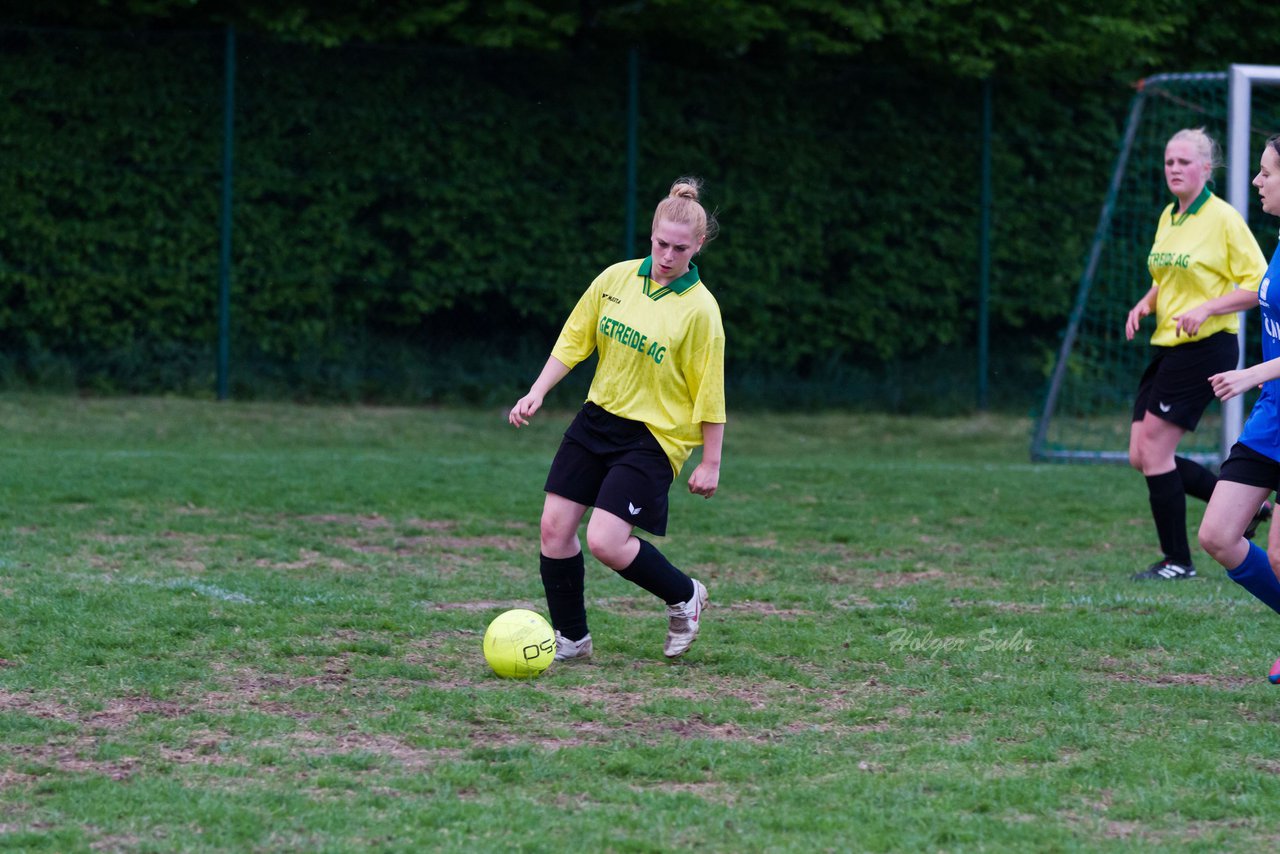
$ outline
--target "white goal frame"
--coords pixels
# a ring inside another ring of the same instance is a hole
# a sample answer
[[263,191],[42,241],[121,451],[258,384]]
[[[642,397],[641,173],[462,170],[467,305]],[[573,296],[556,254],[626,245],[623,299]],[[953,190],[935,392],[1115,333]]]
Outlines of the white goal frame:
[[[1280,85],[1280,67],[1240,64],[1232,64],[1229,69],[1228,92],[1227,200],[1247,220],[1248,214],[1249,188],[1254,170],[1249,151],[1249,138],[1252,110],[1252,91],[1255,83],[1262,85]],[[1223,404],[1221,458],[1225,460],[1244,426],[1243,396],[1236,396]],[[1240,314],[1240,340],[1238,368],[1243,368],[1246,363],[1245,328],[1244,313]]]

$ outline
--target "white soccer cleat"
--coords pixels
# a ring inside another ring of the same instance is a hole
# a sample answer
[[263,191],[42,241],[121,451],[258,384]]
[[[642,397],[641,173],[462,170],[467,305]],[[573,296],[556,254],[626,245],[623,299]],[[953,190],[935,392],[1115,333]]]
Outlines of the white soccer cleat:
[[590,658],[593,651],[592,639],[589,633],[578,641],[568,640],[559,631],[555,631],[556,651],[553,660],[558,661],[583,660]]
[[693,579],[694,593],[689,601],[667,606],[669,622],[668,632],[664,648],[664,655],[669,658],[675,658],[685,653],[697,638],[700,627],[700,618],[703,610],[707,607],[709,600],[708,592],[702,583]]

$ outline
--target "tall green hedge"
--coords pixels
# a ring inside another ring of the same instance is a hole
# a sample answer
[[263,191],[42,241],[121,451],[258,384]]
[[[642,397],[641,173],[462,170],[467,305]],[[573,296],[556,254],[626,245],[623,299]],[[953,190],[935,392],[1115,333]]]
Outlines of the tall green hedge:
[[[722,307],[730,340],[730,387],[740,400],[787,405],[834,403],[935,410],[971,404],[977,315],[980,86],[975,81],[816,59],[789,59],[781,68],[650,50],[640,52],[638,229],[626,239],[627,59],[625,52],[538,56],[471,50],[353,47],[327,50],[242,38],[237,52],[231,378],[236,395],[401,401],[506,400],[532,380],[572,303],[597,272],[629,251],[644,254],[652,208],[679,174],[701,174],[723,230],[698,263]],[[10,168],[0,174],[0,384],[142,392],[210,393],[213,387],[222,145],[223,35],[212,32],[145,36],[54,31],[0,31],[0,148]],[[1023,406],[1038,392],[1091,237],[1130,91],[1114,82],[1051,85],[1002,78],[995,83],[992,318],[994,403]]]

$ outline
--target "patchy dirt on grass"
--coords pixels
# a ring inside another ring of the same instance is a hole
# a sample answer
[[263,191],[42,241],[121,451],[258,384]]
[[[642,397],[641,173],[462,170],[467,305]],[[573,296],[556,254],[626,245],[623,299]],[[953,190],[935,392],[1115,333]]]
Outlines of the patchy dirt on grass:
[[214,535],[172,531],[163,531],[158,533],[143,535],[98,533],[87,536],[86,540],[118,548],[116,553],[101,554],[86,548],[81,550],[78,559],[92,568],[112,573],[124,571],[138,555],[146,554],[149,561],[180,570],[188,575],[204,574],[212,549],[242,539],[239,535]]
[[870,562],[860,565],[845,563],[816,566],[814,570],[821,583],[846,585],[877,590],[892,589],[920,584],[941,582],[947,588],[986,586],[999,586],[992,580],[956,572],[950,572],[924,564],[922,569],[894,572],[875,569]]
[[928,569],[920,571],[895,573],[879,572],[870,573],[870,588],[878,590],[912,585],[937,581],[946,581],[951,577],[940,569]]
[[1096,672],[1103,678],[1111,681],[1156,686],[1198,686],[1227,689],[1256,686],[1262,678],[1240,674],[1173,673],[1169,672],[1157,673],[1139,670],[1143,665],[1139,662],[1127,662],[1103,656],[1091,669]]
[[1143,847],[1176,849],[1193,840],[1198,840],[1210,835],[1226,835],[1228,839],[1232,833],[1256,827],[1255,823],[1241,819],[1232,819],[1221,821],[1197,820],[1178,820],[1176,816],[1170,818],[1166,826],[1157,826],[1152,823],[1127,820],[1115,820],[1107,818],[1104,810],[1099,813],[1082,814],[1073,810],[1059,811],[1059,815],[1067,826],[1074,828],[1087,839],[1091,838],[1112,841],[1122,841],[1131,845],[1138,844]]
[[346,561],[332,556],[324,555],[312,549],[300,548],[297,560],[291,561],[279,561],[262,558],[253,561],[253,565],[259,568],[287,571],[301,571],[323,569],[338,573],[343,573],[366,570],[364,566]]
[[[487,558],[479,552],[488,551],[536,553],[536,541],[526,533],[531,527],[525,523],[510,523],[503,526],[513,534],[462,536],[455,533],[459,526],[457,521],[418,519],[394,520],[375,514],[320,514],[271,520],[268,524],[274,527],[302,523],[326,529],[315,533],[325,541],[358,554],[381,555],[431,561],[433,568],[448,570],[475,565]],[[341,572],[358,566],[334,558],[326,558],[332,568]],[[279,564],[283,569],[312,568],[318,565],[313,557],[310,562]],[[272,565],[260,561],[258,565]]]
[[[79,739],[71,744],[11,745],[6,748],[7,754],[34,770],[48,768],[70,774],[95,774],[117,781],[129,778],[140,766],[141,760],[136,757],[122,757],[109,760],[101,760],[90,758],[97,748],[95,739]],[[39,778],[36,773],[10,772],[17,777]],[[28,782],[21,779],[15,779],[15,783]]]
[[[745,793],[740,785],[715,782],[676,782],[665,780],[646,785],[633,784],[628,787],[636,793],[659,792],[665,795],[680,794],[693,796],[704,802],[731,807],[736,805]],[[566,803],[565,806],[576,807],[575,804]]]
[[874,609],[882,606],[878,603],[875,603],[867,597],[860,595],[851,595],[832,603],[833,607],[846,610],[867,609]]
[[213,508],[201,507],[188,503],[171,508],[173,513],[180,516],[188,516],[211,517],[219,515],[219,511]]
[[1245,676],[1229,676],[1217,674],[1200,674],[1194,673],[1176,674],[1160,674],[1150,675],[1131,673],[1112,672],[1105,674],[1107,678],[1114,681],[1155,686],[1201,686],[1217,688],[1238,688],[1258,685],[1260,678]]
[[[364,531],[374,531],[390,529],[395,525],[392,521],[377,514],[358,515],[354,514],[317,514],[295,517],[296,521],[313,524],[328,526],[338,526],[346,528],[353,528]],[[454,527],[457,523],[440,522],[438,529],[445,530]]]
[[534,548],[527,538],[521,537],[488,535],[469,537],[443,536],[419,536],[397,537],[375,541],[356,537],[340,537],[332,539],[335,544],[363,553],[428,556],[440,552],[451,552],[464,554],[481,549],[491,549],[508,552],[517,552]]
[[689,719],[655,718],[621,721],[573,721],[572,730],[561,733],[548,732],[534,733],[506,728],[477,728],[471,735],[474,746],[487,748],[531,746],[546,750],[555,750],[584,746],[597,746],[616,743],[620,741],[646,742],[667,737],[678,739],[693,738],[719,740],[769,741],[766,737],[751,734],[731,723],[713,724],[696,717]]
[[[330,732],[315,724],[322,714],[303,709],[290,702],[287,695],[301,688],[333,692],[351,687],[350,654],[324,659],[319,672],[305,675],[264,674],[248,668],[225,673],[223,689],[196,692],[181,700],[158,700],[142,697],[111,698],[101,709],[78,709],[67,703],[26,692],[0,692],[0,712],[15,712],[74,725],[77,731],[52,735],[40,745],[10,744],[4,749],[18,767],[0,769],[0,788],[33,784],[51,771],[69,774],[94,774],[121,781],[158,763],[207,766],[230,764],[260,769],[250,752],[257,749],[282,749],[292,756],[366,756],[379,763],[384,760],[411,774],[446,762],[457,761],[465,752],[460,748],[420,748],[392,735],[346,731]],[[139,755],[97,759],[104,738],[122,742],[143,716],[179,719],[196,715],[207,717],[248,711],[288,718],[298,727],[289,733],[248,741],[201,726],[182,745],[149,744],[139,747]]]
[[[918,546],[909,545],[900,549],[872,552],[843,543],[825,543],[811,542],[798,544],[797,548],[830,559],[812,568],[818,580],[827,583],[885,589],[926,583],[941,582],[947,587],[999,587],[1000,582],[982,574],[978,568],[964,564],[964,546],[929,535],[922,535],[914,539]],[[881,568],[888,561],[897,562],[914,568],[904,571],[886,571]]]
[[[459,527],[458,521],[412,518],[401,520],[394,520],[375,514],[319,514],[291,517],[296,521],[320,526],[353,529],[360,532],[381,532],[391,530],[405,530],[438,533],[454,531]],[[529,524],[522,522],[512,522],[502,526],[514,530],[529,530]]]
[[318,671],[304,674],[265,673],[251,668],[241,668],[231,671],[214,667],[215,671],[223,671],[219,681],[223,687],[193,693],[186,703],[187,708],[218,714],[241,711],[247,708],[255,711],[287,718],[297,722],[306,722],[319,717],[320,713],[300,708],[298,704],[290,702],[288,695],[301,689],[332,693],[346,690],[351,682],[351,652],[325,658],[320,664]]
[[80,710],[52,699],[39,699],[27,692],[12,692],[0,690],[0,712],[11,712],[24,714],[34,717],[80,725],[106,732],[115,731],[133,723],[141,714],[167,718],[176,717],[185,713],[187,708],[184,704],[141,697],[112,698],[105,703],[103,708]]
[[290,757],[367,757],[374,766],[386,764],[403,773],[416,774],[465,758],[465,751],[460,748],[422,748],[390,735],[353,732],[325,733],[302,729],[295,732],[248,741],[238,741],[225,734],[206,731],[195,734],[182,746],[150,745],[141,748],[138,756],[117,757],[109,760],[92,758],[100,749],[100,737],[82,736],[41,745],[10,745],[5,752],[19,763],[19,768],[0,769],[0,788],[31,785],[51,772],[80,775],[94,774],[118,781],[152,770],[156,764],[210,768],[221,766],[251,769],[253,774],[235,778],[241,783],[273,774],[277,769],[270,763],[254,757],[253,752],[263,750],[285,751]]
[[778,541],[775,536],[753,537],[708,537],[705,541],[712,544],[724,545],[763,550],[774,549],[778,547]]
[[[207,785],[238,788],[272,776],[291,777],[305,791],[317,765],[298,758],[338,758],[344,774],[374,786],[388,774],[423,774],[449,763],[474,761],[473,751],[517,747],[549,750],[626,743],[677,742],[688,738],[761,744],[816,731],[836,735],[879,730],[881,723],[860,724],[855,714],[871,696],[897,689],[878,685],[875,679],[835,686],[828,683],[809,685],[769,678],[752,681],[699,673],[696,679],[665,679],[666,663],[659,661],[636,662],[637,686],[621,687],[614,681],[586,684],[532,684],[524,686],[546,701],[529,703],[520,727],[480,714],[468,719],[423,713],[423,735],[444,726],[454,742],[446,746],[414,744],[415,731],[393,733],[358,731],[348,710],[371,695],[383,702],[427,689],[469,693],[511,690],[510,682],[489,678],[478,666],[474,673],[427,681],[388,676],[359,680],[353,676],[360,653],[348,652],[323,658],[297,657],[298,672],[272,673],[214,662],[212,687],[193,685],[185,696],[161,700],[140,696],[111,697],[95,708],[78,708],[70,702],[34,692],[0,692],[0,712],[15,712],[70,724],[40,744],[11,744],[6,747],[10,760],[0,772],[0,789],[37,785],[50,774],[97,775],[116,781],[149,775],[164,767],[212,768],[225,766],[235,770],[209,775]],[[285,720],[261,736],[232,734],[230,721],[249,712]],[[729,787],[688,782],[690,794],[729,804],[735,796]],[[147,734],[156,717],[166,719],[165,730],[182,734],[158,741]],[[663,705],[675,700],[700,711],[675,716]],[[883,714],[883,728],[910,712],[905,705]],[[343,629],[335,639],[368,640],[367,634]],[[329,787],[316,796],[344,798],[346,789]],[[512,603],[472,602],[469,608],[509,607]],[[565,703],[588,713],[565,716]],[[104,756],[103,743],[114,745]]]
[[947,602],[953,608],[964,608],[983,607],[1002,612],[1015,613],[1039,613],[1045,611],[1045,606],[1040,603],[1034,603],[986,600],[973,600],[957,598],[952,598]]
[[313,757],[349,756],[356,755],[385,759],[395,764],[397,768],[407,773],[419,773],[448,762],[456,762],[465,758],[466,751],[460,748],[422,748],[411,745],[402,739],[386,734],[354,732],[324,733],[302,730],[284,736],[265,739],[254,743],[255,747],[287,748],[291,754]]
[[426,610],[435,611],[453,611],[476,612],[492,610],[526,609],[540,612],[545,609],[545,602],[534,602],[530,600],[509,600],[505,601],[485,600],[476,600],[465,602],[425,602],[421,604]]
[[143,716],[177,718],[189,713],[190,709],[185,704],[142,697],[110,698],[101,709],[78,709],[65,703],[24,692],[0,691],[0,712],[13,712],[74,725],[80,729],[73,734],[52,736],[44,745],[8,744],[5,748],[6,755],[18,764],[18,768],[0,769],[0,788],[30,784],[40,779],[50,769],[67,774],[96,774],[116,781],[130,778],[144,763],[139,757],[96,758],[103,738],[116,737],[132,726]]
[[[490,677],[480,657],[477,643],[475,668],[442,670],[440,679],[412,679],[401,676],[356,677],[366,656],[359,652],[293,657],[284,673],[214,661],[210,683],[190,685],[181,695],[164,699],[135,695],[107,698],[97,703],[34,691],[0,691],[0,711],[61,722],[41,744],[8,743],[9,760],[0,771],[0,789],[36,785],[50,774],[99,775],[115,781],[153,774],[160,768],[231,766],[231,772],[210,773],[210,785],[240,787],[273,775],[292,776],[303,790],[317,765],[305,758],[338,757],[343,774],[375,784],[378,774],[424,774],[447,763],[475,761],[474,751],[518,746],[551,750],[622,743],[673,743],[693,739],[761,744],[817,732],[838,735],[877,730],[910,713],[905,705],[869,718],[858,713],[870,699],[898,689],[869,680],[834,684],[826,679],[760,677],[752,680],[717,676],[654,659],[622,664],[621,680],[592,678],[593,662],[559,683],[543,680],[518,687],[531,693],[519,727],[510,725],[501,693],[512,690],[511,682]],[[422,729],[372,733],[352,722],[396,711],[399,698],[422,694],[424,689],[482,698],[471,715],[418,709]],[[742,613],[785,617],[805,612],[750,600],[721,606]],[[487,601],[424,604],[424,608],[482,611],[543,604]],[[245,714],[276,719],[262,734],[234,732]],[[636,597],[605,601],[605,606],[640,607],[660,619],[662,604]],[[384,639],[376,634],[341,628],[330,639],[350,643]],[[730,790],[692,783],[690,791],[717,801],[733,798]],[[411,643],[404,661],[432,646],[427,638],[418,651]],[[497,714],[485,715],[486,702],[496,702]],[[325,796],[344,797],[339,786]]]
[[765,616],[787,618],[812,615],[814,611],[798,608],[781,608],[768,601],[743,600],[734,602],[716,604],[715,608],[719,610]]
[[[850,733],[864,729],[861,725],[836,722],[835,717],[863,707],[868,696],[876,690],[874,682],[852,684],[845,688],[813,688],[774,681],[747,683],[737,679],[699,677],[695,687],[663,687],[659,692],[651,686],[634,690],[621,690],[615,685],[583,685],[554,690],[557,695],[573,699],[575,706],[594,711],[593,719],[565,722],[552,706],[543,713],[533,704],[525,716],[523,731],[479,726],[470,735],[477,746],[509,746],[534,744],[545,749],[611,744],[620,739],[639,742],[692,738],[767,743],[789,735],[815,732]],[[764,724],[746,724],[696,713],[687,717],[675,717],[651,709],[655,701],[665,702],[674,699],[723,703],[727,698],[737,702],[743,712],[765,714],[782,704],[804,706],[804,715],[786,715],[787,722],[776,727]]]
[[[536,555],[536,538],[526,533],[531,527],[521,522],[503,526],[512,533],[471,536],[455,535],[459,522],[421,519],[394,520],[375,514],[326,514],[294,517],[266,517],[247,520],[247,524],[273,529],[311,525],[322,529],[314,532],[316,544],[328,543],[359,555],[384,555],[429,564],[433,571],[446,573],[475,566],[492,559],[492,552]],[[129,552],[146,553],[168,566],[188,574],[202,574],[210,563],[212,550],[239,538],[235,535],[214,535],[172,531],[142,536],[101,531],[87,537],[98,547],[82,549],[78,559],[88,566],[109,573],[123,572],[130,560]],[[252,564],[258,568],[288,572],[327,571],[340,574],[365,571],[367,567],[359,558],[323,553],[319,547],[299,547],[296,559],[256,558]],[[164,545],[154,548],[157,539]]]

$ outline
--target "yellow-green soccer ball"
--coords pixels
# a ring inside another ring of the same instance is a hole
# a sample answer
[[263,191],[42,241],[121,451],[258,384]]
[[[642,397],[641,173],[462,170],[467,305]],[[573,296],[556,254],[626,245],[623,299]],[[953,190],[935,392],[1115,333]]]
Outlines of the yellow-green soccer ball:
[[512,609],[498,616],[489,625],[484,636],[483,647],[485,659],[496,674],[506,678],[532,678],[538,676],[552,663],[556,650],[554,631],[546,619],[536,612],[524,609]]

